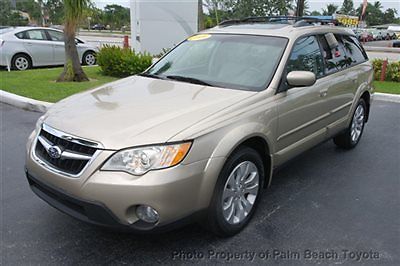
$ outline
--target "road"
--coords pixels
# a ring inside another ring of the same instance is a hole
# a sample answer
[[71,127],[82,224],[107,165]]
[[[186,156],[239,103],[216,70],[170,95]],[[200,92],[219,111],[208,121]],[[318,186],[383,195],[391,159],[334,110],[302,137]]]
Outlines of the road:
[[[253,263],[286,264],[312,264],[400,265],[400,210],[400,182],[400,104],[375,101],[372,108],[371,117],[359,146],[351,151],[339,150],[330,140],[299,157],[275,174],[271,188],[264,193],[254,219],[242,233],[231,238],[219,239],[195,224],[181,229],[159,235],[138,235],[114,232],[80,222],[53,209],[31,192],[24,177],[24,159],[25,141],[40,114],[28,112],[6,105],[0,104],[1,124],[1,209],[1,244],[0,265],[41,264],[79,264],[83,265],[104,264],[184,264],[190,262],[201,264],[212,264],[232,261],[245,264],[254,256]],[[326,257],[330,255],[333,259],[308,259],[308,249]],[[238,255],[237,259],[228,259],[233,253]]]

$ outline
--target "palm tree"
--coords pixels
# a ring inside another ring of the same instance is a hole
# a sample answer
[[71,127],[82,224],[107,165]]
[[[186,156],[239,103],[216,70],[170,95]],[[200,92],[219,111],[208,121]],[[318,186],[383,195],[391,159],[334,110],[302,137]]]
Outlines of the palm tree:
[[327,9],[322,9],[323,15],[326,16],[330,16],[334,14],[338,11],[339,7],[337,5],[333,4],[328,4],[326,8]]
[[375,3],[373,4],[375,8],[380,9],[382,9],[383,6],[382,5],[380,2],[381,1],[375,1],[377,2],[373,2]]
[[64,70],[61,74],[57,80],[58,82],[63,81],[77,81],[75,82],[87,81],[89,80],[83,70],[81,66],[80,61],[78,54],[76,45],[75,32],[79,22],[82,16],[83,12],[88,5],[91,0],[64,0],[65,19],[64,32],[65,52],[66,58],[65,56]]

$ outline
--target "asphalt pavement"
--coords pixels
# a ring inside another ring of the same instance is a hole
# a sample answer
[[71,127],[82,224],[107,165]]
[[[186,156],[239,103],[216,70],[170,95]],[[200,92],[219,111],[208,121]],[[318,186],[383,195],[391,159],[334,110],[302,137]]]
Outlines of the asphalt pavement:
[[231,262],[235,264],[262,263],[288,265],[310,264],[400,265],[400,104],[378,101],[374,101],[370,121],[366,127],[363,138],[356,149],[347,152],[337,148],[331,141],[325,143],[300,156],[275,173],[271,188],[265,191],[255,216],[247,228],[237,236],[225,239],[217,238],[197,225],[191,225],[168,233],[152,235],[138,235],[110,231],[78,221],[57,211],[42,201],[31,192],[24,176],[24,161],[26,140],[40,114],[25,111],[0,103],[1,152],[0,156],[1,190],[1,244],[0,265],[41,264],[78,264],[82,265],[105,264],[184,264],[188,263],[209,264]]

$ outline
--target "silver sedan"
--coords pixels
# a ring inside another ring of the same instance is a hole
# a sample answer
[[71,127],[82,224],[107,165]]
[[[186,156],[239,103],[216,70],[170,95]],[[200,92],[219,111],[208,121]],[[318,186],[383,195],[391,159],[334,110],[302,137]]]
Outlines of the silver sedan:
[[[40,66],[63,65],[65,60],[64,40],[64,36],[63,32],[55,29],[38,27],[10,27],[6,28],[0,29],[0,66],[7,66],[17,70],[25,70],[34,67]],[[78,54],[82,64],[87,65],[92,65],[96,64],[96,54],[97,48],[86,43],[80,39],[76,39]]]

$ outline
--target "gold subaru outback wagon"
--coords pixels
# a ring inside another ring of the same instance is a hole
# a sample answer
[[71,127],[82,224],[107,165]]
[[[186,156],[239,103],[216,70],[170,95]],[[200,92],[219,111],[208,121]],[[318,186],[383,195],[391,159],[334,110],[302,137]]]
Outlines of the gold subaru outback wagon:
[[274,169],[295,156],[330,138],[340,147],[346,149],[354,148],[359,142],[369,115],[372,93],[373,72],[366,53],[351,30],[304,19],[267,22],[269,20],[251,19],[229,21],[186,39],[142,74],[122,79],[58,102],[39,120],[27,146],[26,174],[31,188],[38,196],[59,210],[84,221],[100,225],[142,231],[159,230],[193,218],[219,235],[226,236],[236,234],[247,225],[255,211],[263,191],[271,184]]

